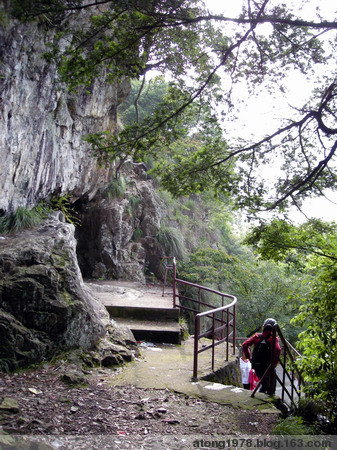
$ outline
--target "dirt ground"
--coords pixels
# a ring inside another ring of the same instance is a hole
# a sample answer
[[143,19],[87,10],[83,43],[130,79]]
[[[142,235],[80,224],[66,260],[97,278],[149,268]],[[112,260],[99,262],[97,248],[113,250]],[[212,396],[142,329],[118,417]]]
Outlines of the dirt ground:
[[[13,374],[0,374],[0,424],[3,431],[10,434],[38,435],[107,436],[124,437],[123,444],[114,448],[134,448],[128,446],[127,436],[136,436],[139,442],[148,441],[152,435],[152,442],[155,436],[190,436],[200,435],[205,436],[216,435],[269,434],[277,419],[274,414],[267,414],[257,411],[247,411],[236,409],[230,406],[208,402],[165,390],[146,389],[136,388],[132,386],[110,387],[108,383],[110,378],[114,373],[113,369],[91,369],[85,374],[86,384],[71,386],[62,380],[63,375],[69,369],[62,362],[54,365],[50,364],[37,369]],[[9,398],[17,402],[17,406],[5,407],[3,401]],[[136,448],[156,448],[154,447],[140,447],[138,443]]]

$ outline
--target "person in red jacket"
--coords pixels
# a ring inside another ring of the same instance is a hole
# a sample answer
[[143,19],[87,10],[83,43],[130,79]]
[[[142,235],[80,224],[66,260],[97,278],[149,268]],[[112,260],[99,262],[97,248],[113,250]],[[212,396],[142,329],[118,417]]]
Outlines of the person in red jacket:
[[[270,369],[262,381],[260,392],[267,393],[272,396],[275,392],[276,386],[276,376],[271,377],[272,372],[275,376],[275,368],[279,360],[281,349],[278,337],[276,337],[274,349],[274,359],[272,362],[272,336],[273,328],[276,324],[275,320],[271,318],[267,318],[263,324],[262,333],[257,333],[252,336],[242,343],[242,351],[246,358],[250,360],[258,378],[261,379],[267,368],[271,365]],[[250,348],[250,347],[255,346],[252,353]]]

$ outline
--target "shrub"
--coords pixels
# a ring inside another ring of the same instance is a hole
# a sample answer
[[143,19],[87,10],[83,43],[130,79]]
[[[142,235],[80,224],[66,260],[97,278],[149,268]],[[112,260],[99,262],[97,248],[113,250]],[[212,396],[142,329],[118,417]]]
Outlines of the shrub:
[[137,228],[136,230],[135,228],[132,238],[134,241],[139,241],[143,236],[143,231],[141,229]]
[[119,178],[113,179],[107,188],[105,192],[106,197],[110,199],[123,197],[126,191],[127,186],[127,182],[125,178],[126,177],[120,176]]
[[320,415],[324,412],[324,408],[322,402],[309,397],[305,397],[300,399],[295,409],[296,416],[302,417],[306,423],[313,423],[318,421]]
[[129,196],[128,199],[130,205],[132,209],[138,208],[137,207],[140,203],[141,202],[141,198],[137,196]]
[[52,197],[48,205],[49,208],[54,211],[60,211],[64,214],[65,219],[68,223],[72,223],[74,225],[80,225],[80,220],[76,216],[73,209],[72,208],[69,195],[63,195],[65,196]]
[[48,208],[40,205],[34,208],[30,209],[24,207],[20,207],[16,209],[16,211],[11,214],[0,217],[0,233],[5,234],[14,233],[22,229],[26,229],[31,228],[38,225],[46,216],[48,212]]
[[178,259],[183,260],[186,256],[187,251],[186,250],[184,239],[181,233],[178,229],[172,227],[162,226],[159,230],[156,236],[157,240],[162,246],[165,252],[166,256],[173,256]]
[[13,369],[12,364],[13,363],[9,360],[4,358],[1,358],[0,361],[0,372],[8,373]]
[[277,435],[309,435],[313,434],[313,430],[310,426],[305,424],[302,417],[294,416],[290,416],[282,420],[272,429],[272,434]]

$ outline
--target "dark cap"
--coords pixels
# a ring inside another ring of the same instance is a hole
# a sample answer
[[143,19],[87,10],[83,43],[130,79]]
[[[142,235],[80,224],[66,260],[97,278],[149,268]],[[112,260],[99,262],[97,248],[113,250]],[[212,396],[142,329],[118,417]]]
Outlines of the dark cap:
[[269,318],[265,320],[263,324],[263,330],[268,327],[273,328],[276,323],[277,323],[275,319],[271,318]]

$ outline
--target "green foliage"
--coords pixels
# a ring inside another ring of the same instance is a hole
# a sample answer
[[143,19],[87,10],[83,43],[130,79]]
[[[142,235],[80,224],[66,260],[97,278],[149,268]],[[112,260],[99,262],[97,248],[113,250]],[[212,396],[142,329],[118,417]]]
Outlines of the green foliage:
[[24,207],[20,207],[16,209],[13,213],[9,215],[5,215],[0,217],[0,233],[3,234],[14,233],[19,231],[23,229],[27,229],[32,228],[40,224],[41,222],[46,216],[48,212],[48,209],[42,205],[37,206],[37,207],[30,209]]
[[5,30],[8,27],[9,23],[9,17],[7,13],[3,11],[0,11],[0,27],[4,28]]
[[56,196],[52,197],[49,201],[48,206],[51,210],[57,211],[61,211],[63,214],[67,222],[72,224],[78,226],[80,225],[80,221],[76,215],[71,205],[71,201],[69,195],[66,195],[62,196]]
[[[102,70],[106,70],[108,81],[114,81],[124,77],[137,78],[152,67],[151,61],[157,60],[157,70],[165,71],[168,67],[174,67],[177,74],[184,74],[192,58],[202,51],[204,45],[199,35],[200,30],[204,30],[203,40],[210,42],[209,25],[197,25],[193,27],[179,27],[173,26],[176,17],[192,18],[202,11],[200,4],[196,4],[190,0],[179,1],[175,0],[157,2],[149,8],[147,4],[138,0],[133,0],[124,4],[118,1],[112,0],[105,2],[104,10],[87,8],[87,19],[85,28],[81,23],[78,28],[74,23],[71,30],[63,30],[69,34],[75,34],[75,38],[69,41],[69,47],[62,53],[57,44],[53,46],[50,56],[58,62],[62,80],[67,82],[70,88],[74,89],[81,84],[89,86]],[[40,6],[41,13],[48,14],[51,20],[62,12],[62,3],[64,9],[71,10],[70,2],[53,2],[49,9],[46,5],[42,8],[37,0],[34,4],[37,15]],[[203,58],[195,59],[195,71],[207,70],[209,59],[205,53]],[[22,9],[29,18],[29,9],[24,4]],[[176,45],[170,45],[173,40]]]
[[186,249],[183,236],[179,230],[173,227],[161,226],[156,236],[157,240],[162,246],[165,252],[165,256],[173,256],[179,259],[179,260],[183,260],[186,256]]
[[272,258],[278,261],[283,259],[287,262],[295,262],[301,268],[302,296],[300,291],[294,297],[301,305],[299,311],[293,319],[292,324],[303,329],[298,337],[298,347],[302,354],[302,358],[297,361],[297,365],[306,382],[305,390],[311,397],[324,403],[330,420],[332,429],[335,430],[337,425],[337,391],[336,372],[337,350],[337,271],[336,267],[337,255],[337,225],[333,223],[326,223],[319,220],[311,220],[297,227],[281,221],[274,221],[268,225],[264,224],[253,231],[247,241],[253,243],[263,258]]
[[134,231],[132,238],[134,241],[138,241],[142,238],[144,234],[142,230],[138,228],[137,227]]
[[337,247],[337,224],[324,222],[318,219],[312,219],[299,226],[295,226],[284,220],[275,219],[268,223],[262,223],[251,231],[244,240],[244,243],[255,247],[259,254],[264,259],[271,259],[275,261],[284,261],[295,264],[299,266],[305,264],[310,256],[314,254],[337,261],[335,252]]
[[208,247],[213,246],[216,248],[224,245],[234,253],[238,251],[238,244],[232,233],[231,228],[234,220],[229,201],[221,198],[214,198],[213,193],[206,192],[201,195],[194,195],[190,197],[173,198],[171,194],[164,190],[160,190],[159,195],[164,204],[167,211],[164,220],[165,225],[175,227],[179,229],[184,237],[186,247],[189,252],[193,252],[202,247]]
[[[155,2],[106,0],[101,8],[98,3],[79,0],[10,0],[11,11],[23,20],[41,20],[55,30],[46,59],[57,64],[61,80],[73,91],[82,86],[91,95],[94,81],[98,78],[103,82],[114,83],[127,78],[134,80],[133,96],[120,110],[126,125],[117,136],[103,130],[87,137],[96,156],[103,162],[124,161],[130,156],[138,161],[154,157],[156,171],[166,189],[176,196],[204,191],[210,186],[217,192],[232,197],[237,207],[245,207],[250,214],[266,208],[280,208],[282,213],[291,201],[298,206],[302,199],[314,194],[320,195],[325,188],[336,186],[335,167],[330,164],[337,149],[335,119],[337,85],[333,68],[330,72],[324,62],[331,61],[334,68],[336,23],[321,18],[317,10],[317,21],[304,21],[299,17],[301,9],[294,6],[277,2],[252,2],[232,19],[211,15],[200,0],[159,0]],[[295,116],[264,138],[246,142],[240,137],[230,144],[226,142],[224,130],[230,129],[235,112],[243,107],[235,102],[236,87],[247,86],[249,99],[262,90],[286,92],[287,73],[300,74],[318,85],[301,108],[294,108]],[[171,83],[154,82],[151,88],[140,80],[153,69],[167,76]],[[282,173],[272,185],[260,176],[277,160]],[[318,64],[325,70],[323,79],[320,70],[314,71]],[[333,36],[327,40],[327,30]],[[220,83],[220,73],[225,79]]]
[[136,209],[141,202],[141,198],[139,196],[135,196],[130,195],[128,198],[129,204],[132,210]]
[[139,80],[133,80],[131,86],[131,90],[127,98],[118,108],[119,117],[124,125],[130,125],[135,122],[143,122],[148,116],[154,112],[156,108],[163,100],[168,89],[168,84],[162,76],[158,76],[146,83]]
[[110,199],[118,198],[122,198],[125,194],[127,187],[127,181],[125,177],[123,176],[119,176],[119,177],[112,180],[107,188],[104,193],[105,196]]
[[290,416],[284,419],[283,419],[273,428],[272,433],[274,435],[287,435],[302,436],[309,435],[313,434],[313,428],[308,425],[304,423],[302,417]]
[[12,369],[12,362],[9,360],[5,358],[1,358],[0,361],[0,372],[9,373]]
[[298,403],[295,408],[294,415],[300,417],[308,424],[313,424],[318,423],[320,415],[324,414],[325,410],[323,402],[309,397],[299,399]]
[[227,283],[226,282],[232,278],[233,273],[238,265],[238,259],[227,254],[226,250],[217,250],[209,248],[200,249],[189,255],[189,259],[185,262],[179,264],[179,277],[188,281],[210,287],[213,287],[217,289],[224,288]]
[[283,266],[269,262],[258,263],[251,252],[247,249],[236,255],[231,255],[223,249],[202,248],[189,255],[186,261],[178,265],[179,277],[186,280],[213,288],[222,292],[233,294],[238,298],[237,317],[238,334],[244,337],[249,335],[261,326],[267,315],[276,318],[284,333],[289,340],[294,342],[300,328],[289,324],[290,319],[298,312],[299,304],[298,299],[288,300],[296,292],[302,292],[296,273],[291,273]]
[[181,329],[182,338],[183,340],[187,340],[188,339],[190,335],[188,329],[188,324],[185,318],[181,317],[179,319],[179,325]]
[[292,321],[306,328],[299,334],[299,341],[298,345],[302,353],[302,357],[297,363],[298,367],[303,374],[304,378],[307,383],[305,389],[307,393],[315,398],[320,399],[324,402],[329,412],[329,418],[337,430],[337,383],[336,372],[337,350],[337,271],[335,265],[329,265],[321,262],[316,259],[316,267],[317,273],[314,280],[311,281],[311,289],[308,295],[303,301],[299,314]]

